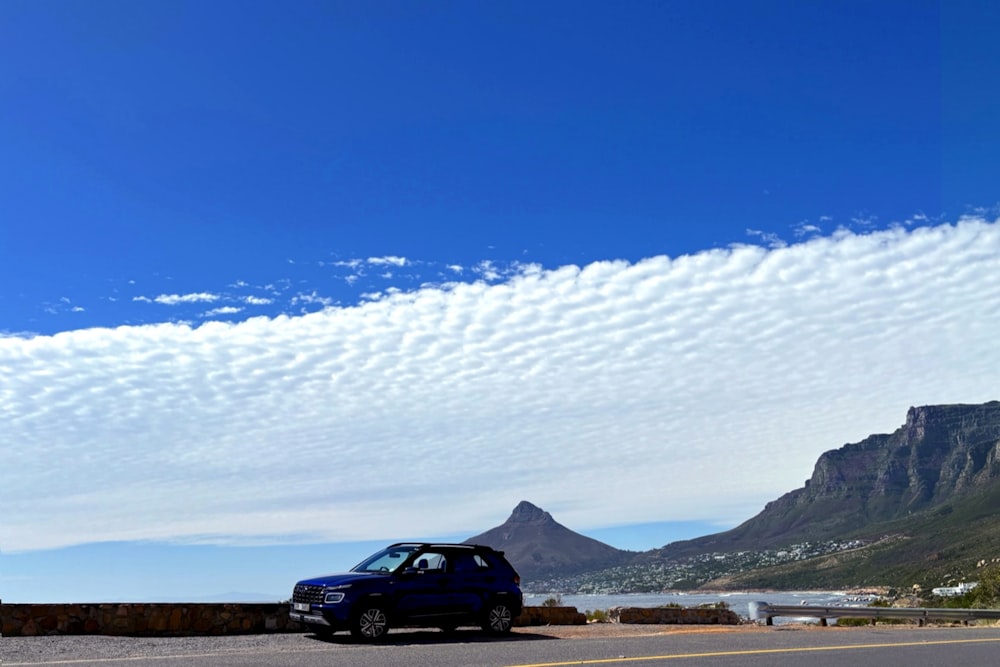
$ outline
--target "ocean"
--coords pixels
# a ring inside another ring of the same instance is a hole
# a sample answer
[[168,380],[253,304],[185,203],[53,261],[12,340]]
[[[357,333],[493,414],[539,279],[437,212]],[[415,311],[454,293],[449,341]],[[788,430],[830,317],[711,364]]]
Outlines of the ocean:
[[[790,591],[786,592],[719,592],[715,593],[685,592],[652,594],[588,595],[558,595],[562,606],[576,607],[580,612],[606,610],[615,607],[653,607],[674,604],[687,607],[723,602],[744,619],[750,619],[749,606],[751,602],[764,602],[776,605],[857,606],[869,603],[875,596],[859,595],[842,591]],[[534,593],[523,596],[527,606],[541,606],[546,599],[558,596],[557,594]],[[783,619],[775,619],[775,623],[790,622],[817,622],[816,619]]]

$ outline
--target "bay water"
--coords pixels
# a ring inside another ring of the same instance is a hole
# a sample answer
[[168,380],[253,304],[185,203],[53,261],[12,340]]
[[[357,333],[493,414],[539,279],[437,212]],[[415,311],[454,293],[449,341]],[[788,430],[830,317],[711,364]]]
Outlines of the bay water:
[[[524,601],[527,606],[542,606],[546,599],[555,598],[560,600],[561,606],[576,607],[579,612],[606,610],[615,607],[654,607],[675,604],[684,607],[694,607],[722,602],[744,619],[750,619],[749,606],[751,602],[764,602],[774,605],[857,606],[867,604],[876,597],[837,591],[797,591],[773,592],[687,592],[644,594],[594,594],[582,595],[545,593],[525,594]],[[819,622],[815,619],[797,619],[775,618],[774,623],[791,622]]]

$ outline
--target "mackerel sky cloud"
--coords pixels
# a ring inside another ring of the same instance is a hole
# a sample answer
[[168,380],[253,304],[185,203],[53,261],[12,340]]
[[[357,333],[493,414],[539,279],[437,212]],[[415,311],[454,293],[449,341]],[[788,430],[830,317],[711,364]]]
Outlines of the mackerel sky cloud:
[[732,527],[807,479],[819,453],[900,426],[910,405],[1000,400],[1000,279],[1000,87],[987,84],[1000,67],[998,2],[885,0],[604,2],[593,0],[317,4],[271,0],[40,0],[0,3],[0,127],[0,578],[4,602],[139,600],[254,590],[280,600],[301,576],[352,565],[386,539],[464,539],[501,523],[522,499],[537,504],[570,528],[623,549],[646,549]]
[[[819,452],[899,426],[910,404],[987,401],[997,396],[993,369],[1000,368],[1000,225],[974,216],[952,224],[866,233],[840,232],[777,248],[744,245],[686,255],[543,269],[529,265],[501,283],[475,282],[433,286],[298,316],[257,317],[236,323],[161,324],[66,331],[56,335],[0,338],[4,511],[0,540],[7,552],[128,539],[233,542],[375,540],[387,534],[473,532],[497,517],[497,499],[531,498],[571,525],[694,519],[736,523],[781,493],[801,485]],[[163,297],[162,302],[213,301],[207,293]],[[705,494],[706,485],[725,487],[725,494]]]

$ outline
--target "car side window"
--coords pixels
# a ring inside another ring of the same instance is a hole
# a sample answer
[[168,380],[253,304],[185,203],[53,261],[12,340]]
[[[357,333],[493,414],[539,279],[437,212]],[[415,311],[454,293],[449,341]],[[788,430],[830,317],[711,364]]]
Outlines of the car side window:
[[414,566],[421,571],[440,573],[446,571],[448,560],[445,554],[438,552],[425,552],[420,554],[414,562]]
[[453,557],[453,564],[455,573],[473,573],[482,569],[482,559],[477,555],[461,554]]
[[370,557],[361,563],[352,568],[353,571],[374,572],[387,572],[396,570],[404,562],[406,558],[415,548],[409,547],[401,547],[399,548],[388,548]]

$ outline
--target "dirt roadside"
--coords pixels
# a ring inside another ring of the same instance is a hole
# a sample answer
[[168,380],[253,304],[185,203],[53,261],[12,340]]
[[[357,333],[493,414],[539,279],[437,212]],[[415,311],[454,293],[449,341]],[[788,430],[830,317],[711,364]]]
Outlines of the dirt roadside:
[[[518,634],[536,635],[566,639],[587,639],[644,636],[667,634],[715,633],[748,632],[756,632],[769,631],[775,629],[756,624],[726,625],[673,625],[651,624],[593,623],[583,625],[556,625],[516,627],[511,631]],[[796,628],[809,629],[810,625],[804,624],[800,626],[781,626],[788,629]]]
[[[591,623],[584,625],[559,625],[519,627],[512,629],[513,633],[563,639],[589,639],[686,634],[755,633],[790,632],[851,632],[854,628],[849,626],[839,627],[835,625],[824,627],[817,623],[793,623],[770,626],[754,623],[745,623],[738,625],[680,625],[601,623]],[[896,630],[911,630],[917,626],[913,624],[880,624],[878,629],[888,632]],[[944,623],[925,626],[929,628],[962,627],[957,623]],[[983,623],[978,627],[999,627],[1000,622]]]

